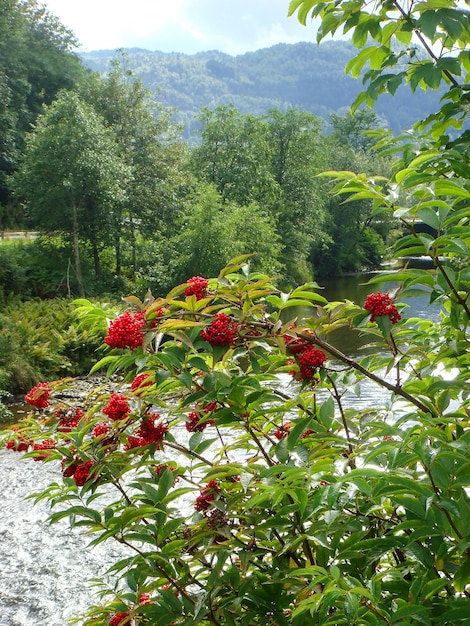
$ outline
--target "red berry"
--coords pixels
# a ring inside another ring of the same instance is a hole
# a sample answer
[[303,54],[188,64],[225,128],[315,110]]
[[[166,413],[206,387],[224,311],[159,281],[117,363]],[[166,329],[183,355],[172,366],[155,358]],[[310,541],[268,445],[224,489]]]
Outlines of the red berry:
[[49,383],[45,382],[46,383],[40,383],[30,390],[25,396],[25,401],[32,406],[43,409],[49,407],[49,397],[51,390]]
[[196,300],[199,300],[207,296],[207,289],[208,283],[207,279],[203,278],[199,276],[195,276],[187,281],[188,285],[184,292],[186,296],[196,295]]
[[[112,617],[109,623],[109,626],[119,626],[119,625],[124,623],[126,619],[130,616],[128,612],[119,612]],[[127,620],[126,623],[130,623]]]
[[141,373],[135,377],[131,384],[131,390],[137,394],[143,390],[143,388],[152,385],[152,375],[149,373]]
[[[46,439],[39,443],[35,443],[33,446],[33,451],[37,451],[41,450],[48,451],[55,448],[57,444],[54,440]],[[35,461],[46,460],[50,454],[50,452],[43,452],[45,453],[35,456],[34,459]]]
[[389,294],[384,294],[379,292],[377,293],[369,294],[366,299],[363,307],[371,313],[371,322],[376,321],[376,318],[384,315],[389,317],[393,325],[401,319],[401,317],[396,307],[391,301]]
[[284,439],[287,435],[292,426],[292,422],[288,421],[283,424],[274,432],[274,436],[279,440],[280,440]]
[[215,315],[214,315],[212,323],[201,332],[201,338],[203,339],[213,346],[227,346],[234,345],[236,336],[238,332],[239,324],[224,313],[220,313]]
[[133,315],[128,310],[109,323],[108,334],[103,341],[112,348],[127,348],[134,349],[142,345],[144,335],[143,330],[145,326],[145,319],[142,312],[138,311]]
[[77,465],[73,475],[74,480],[77,486],[82,486],[88,481],[90,471],[94,463],[91,459],[81,464]]
[[127,416],[131,411],[131,410],[124,395],[112,393],[110,397],[109,401],[105,408],[103,409],[103,413],[108,416],[111,420],[120,420]]

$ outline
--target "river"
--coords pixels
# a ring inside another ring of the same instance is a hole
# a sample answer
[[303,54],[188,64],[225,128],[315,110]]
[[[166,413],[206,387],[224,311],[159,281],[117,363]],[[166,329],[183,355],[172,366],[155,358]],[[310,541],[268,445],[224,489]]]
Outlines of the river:
[[[32,459],[24,460],[15,452],[8,450],[0,450],[0,491],[2,495],[0,518],[0,626],[65,626],[67,619],[80,613],[92,602],[97,600],[87,580],[102,575],[106,565],[118,554],[118,547],[111,543],[88,549],[86,538],[78,532],[71,531],[65,521],[50,526],[45,523],[48,513],[47,505],[43,502],[36,505],[26,497],[33,492],[39,492],[54,480],[60,480],[61,474],[55,464],[36,463]],[[362,274],[329,281],[321,293],[330,300],[350,299],[361,305],[369,292],[391,290],[395,285],[391,283],[373,287],[364,284],[368,277]],[[408,308],[404,317],[437,318],[437,308],[428,306],[427,297],[407,299]],[[346,354],[355,355],[360,351],[360,340],[347,331],[339,331],[335,337],[335,342]],[[364,384],[360,399],[354,398],[355,406],[367,407],[377,405],[379,391],[375,385]]]

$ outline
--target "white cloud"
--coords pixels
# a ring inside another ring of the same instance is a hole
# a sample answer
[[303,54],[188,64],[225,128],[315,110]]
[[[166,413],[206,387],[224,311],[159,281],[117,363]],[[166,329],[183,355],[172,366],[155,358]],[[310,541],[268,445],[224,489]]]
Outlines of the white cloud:
[[108,49],[123,47],[138,47],[169,52],[175,51],[193,53],[204,50],[218,49],[229,54],[238,54],[283,42],[288,43],[315,39],[314,27],[303,28],[294,17],[287,18],[288,0],[92,0],[39,0],[61,19],[62,23],[73,30],[85,50]]
[[139,41],[158,36],[169,28],[173,30],[181,27],[182,16],[184,12],[185,0],[172,0],[168,3],[154,0],[100,0],[42,0],[49,10],[58,16],[64,24],[75,32],[84,49],[98,49],[139,46]]

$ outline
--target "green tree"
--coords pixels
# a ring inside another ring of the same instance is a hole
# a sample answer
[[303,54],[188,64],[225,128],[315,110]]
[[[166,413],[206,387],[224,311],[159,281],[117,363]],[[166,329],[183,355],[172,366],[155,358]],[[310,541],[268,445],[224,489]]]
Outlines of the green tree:
[[132,264],[134,271],[137,265],[136,242],[138,232],[145,238],[149,232],[162,231],[166,234],[172,231],[181,207],[181,190],[187,186],[187,175],[183,174],[183,159],[186,150],[182,143],[177,139],[174,126],[171,121],[172,112],[155,102],[148,91],[128,67],[126,54],[122,53],[120,57],[115,58],[107,75],[102,78],[97,74],[91,75],[81,90],[82,95],[102,117],[114,136],[119,157],[127,163],[132,175],[127,179],[126,202],[113,215],[112,229],[115,252],[115,270],[118,276],[122,272],[122,239],[132,246]]
[[218,272],[226,255],[225,252],[227,243],[230,239],[226,221],[220,217],[223,215],[222,200],[214,185],[202,184],[197,187],[191,203],[186,222],[181,228],[181,232],[177,237],[181,260],[179,277],[199,274],[205,276]]
[[226,256],[224,260],[224,266],[232,258],[247,254],[254,254],[249,266],[255,271],[261,271],[273,277],[279,277],[285,275],[285,268],[283,264],[283,245],[282,238],[278,231],[277,223],[274,217],[256,203],[252,202],[248,205],[242,206],[234,204],[225,208],[221,218],[227,225],[228,237],[226,244]]
[[70,235],[73,242],[75,267],[79,291],[84,292],[80,258],[80,239],[85,240],[91,245],[95,262],[95,272],[98,277],[100,270],[99,250],[108,240],[109,226],[114,220],[114,211],[120,212],[120,206],[125,200],[125,185],[129,172],[117,153],[113,135],[106,129],[101,119],[93,109],[72,92],[62,92],[54,103],[47,107],[38,120],[34,131],[28,138],[25,151],[15,183],[17,194],[23,199],[32,224],[45,232],[59,231]]
[[342,145],[348,144],[356,151],[370,151],[376,140],[371,132],[381,127],[381,121],[378,116],[373,110],[366,108],[353,111],[349,110],[343,116],[336,113],[330,115],[329,120],[332,127],[332,138],[338,143]]
[[[385,242],[391,227],[395,221],[391,215],[382,215],[378,218],[372,217],[372,202],[368,199],[356,198],[346,202],[344,198],[331,193],[331,186],[328,191],[327,219],[325,225],[327,236],[312,247],[312,262],[319,277],[325,278],[348,272],[353,272],[366,268],[377,268],[381,263],[385,250]],[[353,111],[349,110],[344,115],[332,114],[330,120],[333,130],[325,139],[325,149],[327,156],[326,170],[348,170],[356,173],[365,172],[369,175],[389,176],[391,164],[389,159],[379,155],[373,149],[381,128],[380,119],[374,111],[366,108]]]
[[84,74],[83,66],[78,56],[73,52],[77,42],[71,32],[62,25],[60,21],[35,0],[4,0],[0,7],[0,118],[0,204],[3,208],[3,214],[0,218],[2,225],[11,224],[21,219],[14,211],[8,179],[9,175],[14,172],[24,146],[25,136],[31,129],[44,104],[50,104],[60,89],[75,87]]
[[[354,272],[366,269],[373,269],[379,267],[385,252],[385,241],[392,225],[397,222],[389,215],[373,216],[372,201],[366,198],[347,199],[332,192],[332,184],[326,186],[327,217],[324,223],[325,237],[316,241],[311,249],[311,260],[318,278],[327,278],[349,272]],[[330,135],[325,140],[325,149],[328,155],[327,168],[333,170],[345,170],[358,173],[365,172],[371,176],[378,175],[387,176],[390,172],[390,164],[388,159],[380,157],[372,152],[358,151],[352,148],[349,142],[342,137],[338,138]]]
[[192,169],[199,178],[214,185],[224,201],[231,200],[242,206],[254,201],[266,206],[270,206],[279,192],[270,168],[270,148],[265,125],[261,120],[251,115],[242,116],[233,105],[224,105],[212,110],[203,107],[200,115],[201,129],[201,145],[194,149],[191,158]]
[[250,116],[243,116],[232,106],[222,106],[213,111],[203,110],[202,115],[201,145],[193,151],[191,162],[195,175],[215,185],[224,202],[233,201],[244,207],[255,201],[275,222],[277,234],[282,246],[283,281],[287,284],[297,283],[311,277],[312,271],[309,265],[309,254],[314,241],[322,240],[322,226],[325,216],[324,184],[314,177],[324,168],[326,155],[322,146],[321,121],[313,115],[293,109],[283,112],[274,109],[266,116],[257,120]]
[[218,273],[231,257],[243,254],[253,254],[252,264],[255,269],[277,275],[281,269],[281,252],[282,248],[274,219],[253,202],[245,206],[241,206],[232,201],[223,201],[213,185],[202,184],[197,187],[190,205],[185,223],[181,227],[181,232],[175,236],[176,247],[180,252],[180,266],[177,278],[200,274],[204,276]]
[[326,161],[325,143],[320,119],[309,113],[293,109],[283,112],[273,108],[265,119],[268,127],[271,161],[270,165],[272,174],[280,190],[272,209],[278,224],[278,232],[284,246],[283,259],[286,268],[285,279],[288,284],[297,284],[312,277],[312,269],[308,262],[311,248],[324,237],[324,226],[326,215],[325,185],[315,176],[325,169]]

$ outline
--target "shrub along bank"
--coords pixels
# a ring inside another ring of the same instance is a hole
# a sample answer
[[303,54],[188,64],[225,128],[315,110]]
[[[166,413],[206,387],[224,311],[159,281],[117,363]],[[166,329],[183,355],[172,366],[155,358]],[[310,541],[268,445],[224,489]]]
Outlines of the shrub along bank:
[[87,373],[96,354],[96,350],[102,341],[102,336],[96,331],[80,327],[75,317],[75,308],[70,300],[57,298],[44,301],[32,301],[23,302],[18,299],[12,300],[0,308],[0,389],[14,394],[22,393],[40,380],[55,379],[67,376],[75,376]]

